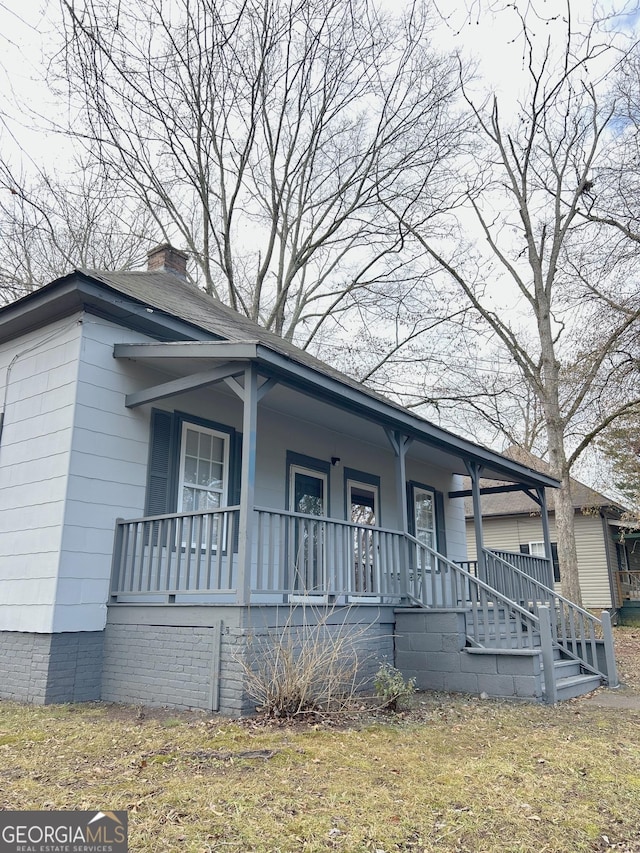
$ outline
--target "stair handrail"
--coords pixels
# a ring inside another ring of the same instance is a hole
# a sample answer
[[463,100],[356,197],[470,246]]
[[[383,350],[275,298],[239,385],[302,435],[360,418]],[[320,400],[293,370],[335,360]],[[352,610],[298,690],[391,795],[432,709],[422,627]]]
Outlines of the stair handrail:
[[[519,600],[524,602],[524,606],[533,607],[537,616],[539,606],[549,605],[553,645],[574,659],[580,661],[583,666],[606,679],[610,687],[618,686],[617,673],[613,648],[613,640],[609,614],[605,612],[601,619],[524,572],[494,552],[483,548],[486,566],[497,563],[508,573],[521,579],[520,593],[536,591],[535,595],[521,596]],[[603,635],[605,656],[604,667],[600,665],[596,640],[596,625]],[[588,638],[586,635],[588,625]]]
[[[487,626],[491,606],[502,606],[515,622],[516,635],[523,645],[534,648],[534,635],[539,632],[539,620],[538,616],[446,557],[410,534],[405,534],[405,538],[411,549],[422,556],[419,567],[409,568],[409,573],[414,572],[413,587],[416,591],[415,573],[420,569],[424,580],[427,561],[423,555],[429,555],[431,566],[430,602],[426,594],[428,589],[425,583],[420,584],[419,589],[422,595],[414,595],[409,591],[407,596],[410,601],[424,607],[453,606],[454,600],[456,606],[469,607],[472,615],[472,631],[468,639],[481,645],[479,613],[483,613],[485,626]],[[453,583],[445,578],[447,574],[456,579]],[[410,591],[412,587],[410,579],[407,585]],[[471,595],[472,588],[475,594]]]

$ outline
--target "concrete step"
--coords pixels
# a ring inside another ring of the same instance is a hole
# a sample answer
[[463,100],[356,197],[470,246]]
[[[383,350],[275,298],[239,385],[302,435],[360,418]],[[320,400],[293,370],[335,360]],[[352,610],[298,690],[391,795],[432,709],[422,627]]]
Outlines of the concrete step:
[[557,678],[556,683],[557,697],[558,701],[563,701],[583,695],[592,691],[601,686],[602,682],[600,676],[591,673]]
[[[580,662],[572,659],[558,659],[554,661],[554,670],[557,681],[562,678],[575,676],[583,674],[583,671]],[[541,662],[541,671],[544,667]]]

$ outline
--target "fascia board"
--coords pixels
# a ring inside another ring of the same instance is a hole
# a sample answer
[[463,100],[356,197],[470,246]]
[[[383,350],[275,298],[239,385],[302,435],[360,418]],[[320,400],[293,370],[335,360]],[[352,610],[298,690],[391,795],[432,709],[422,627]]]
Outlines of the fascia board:
[[82,272],[73,272],[0,309],[0,342],[6,341],[82,310],[149,335],[168,340],[192,340],[209,341],[216,340],[214,335],[185,321],[170,316],[158,309],[150,309],[145,303],[111,288],[103,283],[98,283]]

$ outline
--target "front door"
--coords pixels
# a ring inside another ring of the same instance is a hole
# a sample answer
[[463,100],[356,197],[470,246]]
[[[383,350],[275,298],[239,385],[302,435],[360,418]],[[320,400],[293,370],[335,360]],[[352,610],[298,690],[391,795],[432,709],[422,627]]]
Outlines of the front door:
[[290,468],[289,499],[289,509],[297,515],[292,519],[289,540],[289,548],[294,576],[294,590],[302,594],[324,591],[325,545],[326,526],[323,520],[327,515],[327,474],[292,464]]
[[368,528],[376,527],[378,512],[378,487],[347,479],[347,499],[350,510],[350,521],[356,525],[353,529],[353,555],[354,589],[358,592],[373,592],[380,591],[375,589],[376,553],[374,538],[374,531]]
[[[414,593],[422,600],[436,606],[450,606],[450,591],[444,583],[437,560],[431,552],[416,546],[415,565],[414,569],[410,576],[410,581],[415,585]],[[411,499],[413,514],[412,518],[415,538],[421,543],[434,551],[438,551],[435,493],[432,489],[412,483],[411,490]]]

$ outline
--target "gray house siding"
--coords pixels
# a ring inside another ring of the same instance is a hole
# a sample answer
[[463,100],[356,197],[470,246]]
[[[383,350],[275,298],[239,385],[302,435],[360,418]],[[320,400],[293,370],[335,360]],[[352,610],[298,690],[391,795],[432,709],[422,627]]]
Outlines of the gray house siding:
[[[575,520],[576,542],[579,573],[584,607],[596,609],[607,609],[613,606],[607,555],[607,546],[600,515],[576,513]],[[518,552],[520,544],[543,541],[542,524],[539,516],[515,516],[485,517],[483,521],[483,539],[486,548]],[[467,540],[469,559],[476,560],[476,553],[473,520],[467,520]],[[550,537],[552,541],[557,541],[554,514],[549,513]],[[556,583],[556,590],[560,593],[560,585]]]

